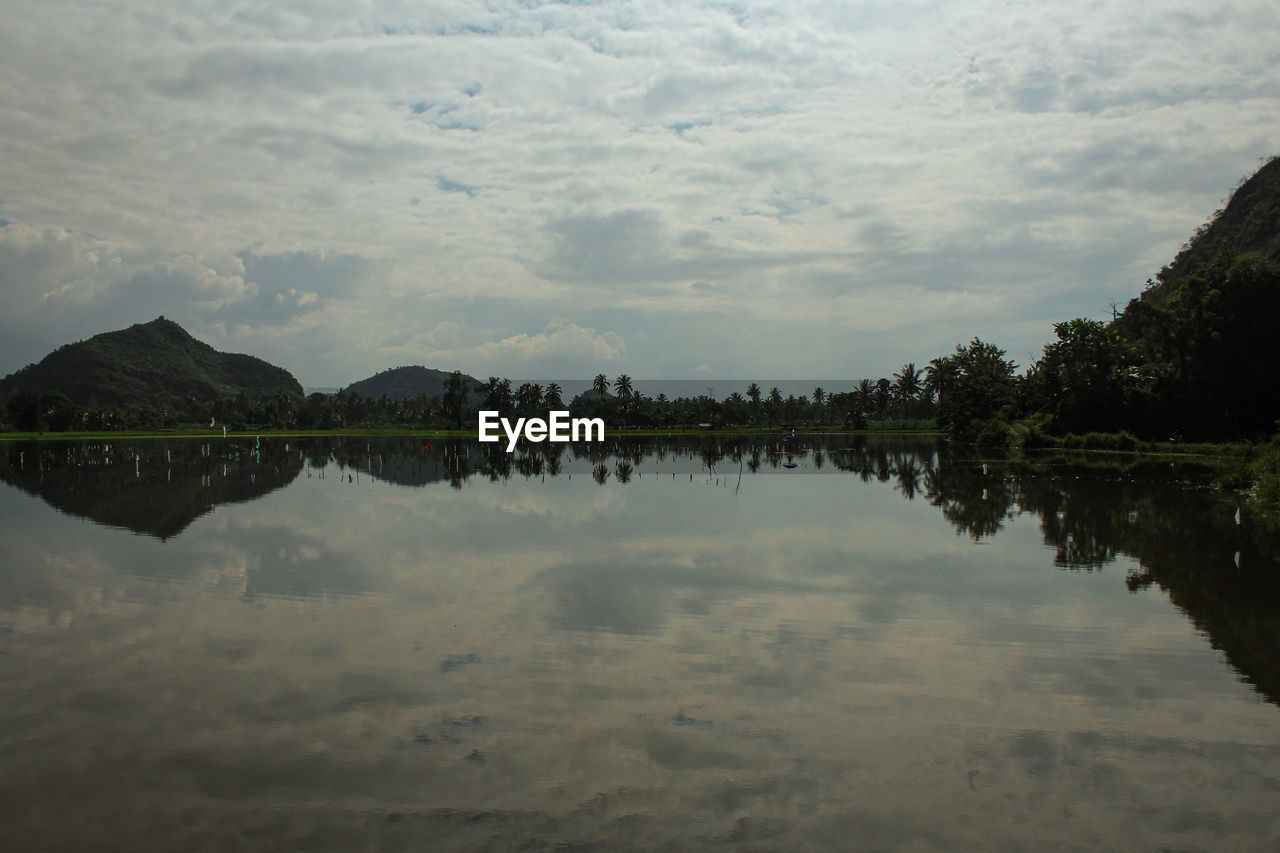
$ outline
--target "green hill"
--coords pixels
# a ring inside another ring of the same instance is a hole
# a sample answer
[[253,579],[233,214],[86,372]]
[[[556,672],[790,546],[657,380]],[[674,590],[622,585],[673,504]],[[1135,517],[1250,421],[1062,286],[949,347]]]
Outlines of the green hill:
[[[357,394],[365,398],[380,398],[385,394],[390,400],[400,401],[421,395],[442,396],[451,373],[415,365],[392,368],[348,385],[343,391],[348,394]],[[464,375],[469,388],[474,389],[482,383],[472,377]]]
[[25,367],[0,381],[0,399],[26,392],[33,394],[61,393],[79,406],[133,410],[187,411],[197,404],[241,394],[254,399],[281,393],[298,402],[304,397],[302,387],[289,372],[250,355],[222,353],[190,336],[178,323],[162,318],[60,347],[36,364]]
[[1157,274],[1156,285],[1143,294],[1144,299],[1163,302],[1177,283],[1224,257],[1250,256],[1280,263],[1280,157],[1273,157],[1234,191],[1225,207],[1214,214],[1183,247],[1172,262]]
[[1280,349],[1274,343],[1280,320],[1280,158],[1271,159],[1233,193],[1228,205],[1197,231],[1170,265],[1108,325],[1082,318],[1054,325],[1058,340],[1048,345],[1021,390],[1024,408],[1049,415],[1048,428],[1055,433],[1128,430],[1143,438],[1183,437],[1189,440],[1262,439],[1274,433],[1280,416],[1280,398],[1273,392],[1275,376],[1280,370]]

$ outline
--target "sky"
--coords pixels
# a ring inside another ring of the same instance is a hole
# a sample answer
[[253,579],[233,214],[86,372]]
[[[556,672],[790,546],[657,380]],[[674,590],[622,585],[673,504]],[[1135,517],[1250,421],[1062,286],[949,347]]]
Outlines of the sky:
[[1242,180],[1280,150],[1280,9],[1270,2],[565,2],[105,2],[7,2],[0,42],[0,375],[42,358],[52,347],[164,315],[220,350],[252,353],[287,368],[307,387],[342,385],[406,363],[516,378],[630,374],[639,379],[885,377],[909,360],[921,364],[976,336],[998,344],[1024,368],[1053,336],[1052,323],[1081,316],[1103,320],[1137,294]]

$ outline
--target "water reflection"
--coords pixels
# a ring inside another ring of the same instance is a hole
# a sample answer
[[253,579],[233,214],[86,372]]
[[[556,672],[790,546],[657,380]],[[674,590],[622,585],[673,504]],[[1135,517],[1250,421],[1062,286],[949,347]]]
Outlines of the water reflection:
[[1280,752],[1272,704],[1280,702],[1275,541],[1207,489],[1208,469],[1108,457],[968,458],[933,442],[806,438],[797,446],[741,437],[676,437],[592,445],[524,445],[514,452],[458,441],[323,439],[229,443],[209,452],[198,443],[148,442],[103,450],[53,443],[0,450],[0,526],[0,756],[0,847],[199,846],[436,849],[578,846],[648,849],[726,845],[762,849],[1029,847],[1265,847],[1280,834],[1271,804]]
[[212,511],[216,505],[251,501],[289,484],[304,468],[303,456],[286,442],[230,441],[205,442],[152,440],[100,442],[11,442],[0,453],[0,480],[39,497],[65,513],[107,525],[123,527],[164,540],[184,531],[194,520]]
[[[1045,543],[1054,547],[1054,565],[1071,570],[1096,571],[1123,555],[1136,559],[1140,567],[1126,580],[1132,590],[1158,584],[1226,654],[1233,666],[1271,702],[1280,703],[1280,556],[1275,537],[1260,526],[1234,521],[1234,508],[1204,488],[1213,470],[1203,465],[1058,455],[980,460],[955,455],[943,444],[905,440],[808,437],[794,443],[741,436],[680,436],[575,444],[522,444],[511,454],[494,445],[461,441],[333,439],[22,443],[9,445],[0,460],[0,478],[67,513],[167,540],[220,504],[250,501],[289,484],[300,474],[354,485],[361,478],[416,488],[444,482],[461,489],[468,480],[547,479],[587,472],[596,483],[625,485],[652,468],[652,476],[716,478],[740,487],[742,473],[845,473],[890,486],[908,501],[922,496],[961,534],[978,541],[997,535],[1017,513],[1037,516]],[[360,591],[368,586],[341,559],[316,543],[295,543],[292,531],[256,531],[256,551],[267,556],[247,574],[246,594],[319,594],[326,591]],[[566,600],[567,624],[611,624],[624,633],[640,629],[652,619],[643,591],[629,587],[617,600],[571,600],[586,587],[571,582],[577,572],[597,573],[598,567],[564,565],[552,584]],[[618,566],[617,577],[653,579],[655,575]],[[592,596],[608,587],[596,574]]]

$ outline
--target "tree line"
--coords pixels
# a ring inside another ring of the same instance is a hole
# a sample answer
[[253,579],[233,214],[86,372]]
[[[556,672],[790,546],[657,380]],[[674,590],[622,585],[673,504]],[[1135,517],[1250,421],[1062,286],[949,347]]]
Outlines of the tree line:
[[164,409],[85,408],[59,392],[17,393],[4,406],[5,429],[31,432],[145,430],[222,424],[234,429],[470,428],[480,409],[496,410],[506,417],[529,417],[567,406],[573,416],[600,417],[611,427],[655,428],[708,425],[713,428],[937,428],[966,443],[1001,445],[1019,437],[1094,432],[1125,432],[1136,438],[1208,441],[1264,438],[1276,431],[1280,400],[1272,384],[1280,369],[1280,350],[1270,337],[1280,318],[1280,265],[1256,256],[1222,252],[1193,271],[1158,279],[1109,322],[1078,318],[1054,324],[1055,339],[1044,346],[1041,357],[1022,373],[1000,346],[975,338],[919,368],[911,361],[890,377],[864,378],[844,389],[814,388],[811,394],[782,396],[778,388],[752,384],[721,399],[706,395],[671,398],[640,393],[629,375],[596,375],[591,388],[567,401],[559,384],[513,383],[497,376],[474,384],[455,371],[439,395],[423,394],[402,399],[363,397],[352,392],[314,393],[301,401],[281,391],[254,399],[243,393],[201,403],[193,398]]

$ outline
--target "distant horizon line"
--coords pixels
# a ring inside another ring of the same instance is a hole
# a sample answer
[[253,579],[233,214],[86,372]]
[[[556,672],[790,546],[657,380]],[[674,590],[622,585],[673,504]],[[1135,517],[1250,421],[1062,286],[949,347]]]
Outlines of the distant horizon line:
[[[871,377],[845,378],[819,377],[809,378],[777,378],[725,377],[681,379],[650,379],[631,377],[633,387],[639,384],[652,385],[695,385],[706,386],[729,385],[745,387],[753,382],[761,385],[793,386],[804,384],[813,387],[828,384],[836,385],[845,384],[856,385],[861,379]],[[562,385],[583,385],[589,388],[594,382],[594,377],[564,378],[531,377],[509,378],[513,384],[529,382],[545,385],[552,382]],[[334,393],[364,380],[358,380],[344,385],[326,385],[304,386],[305,393]],[[610,387],[615,378],[610,376]]]

